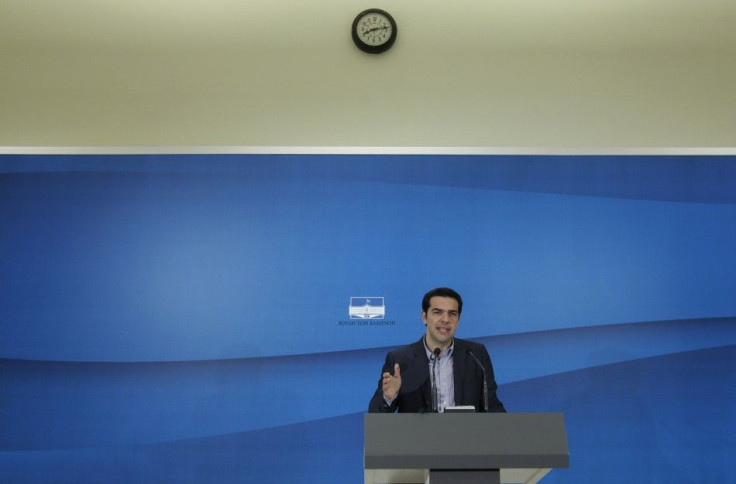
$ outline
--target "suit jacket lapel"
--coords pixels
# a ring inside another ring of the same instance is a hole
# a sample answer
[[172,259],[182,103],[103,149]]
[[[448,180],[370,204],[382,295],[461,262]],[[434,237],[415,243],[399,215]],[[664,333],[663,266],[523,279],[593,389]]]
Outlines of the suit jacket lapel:
[[428,361],[424,344],[422,337],[420,340],[412,345],[414,362],[417,369],[418,382],[421,389],[422,404],[425,410],[429,409],[431,406],[431,386]]
[[412,345],[414,356],[415,361],[419,370],[419,374],[422,382],[429,378],[429,371],[428,362],[426,354],[426,350],[424,346],[423,339],[420,340]]

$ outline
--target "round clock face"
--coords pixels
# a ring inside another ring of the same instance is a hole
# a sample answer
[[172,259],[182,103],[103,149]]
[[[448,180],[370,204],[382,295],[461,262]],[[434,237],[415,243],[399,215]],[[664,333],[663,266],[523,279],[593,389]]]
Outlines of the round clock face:
[[379,9],[370,9],[360,13],[355,19],[352,28],[352,34],[353,40],[357,47],[366,52],[374,54],[384,52],[392,46],[397,36],[397,29],[396,24],[391,15],[384,11]]

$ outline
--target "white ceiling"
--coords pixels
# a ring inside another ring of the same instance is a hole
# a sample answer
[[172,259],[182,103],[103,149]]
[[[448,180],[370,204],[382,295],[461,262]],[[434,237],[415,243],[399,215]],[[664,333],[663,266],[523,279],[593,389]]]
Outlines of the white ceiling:
[[353,17],[364,8],[378,6],[391,12],[399,24],[400,40],[428,49],[552,49],[596,51],[629,50],[634,49],[680,51],[684,50],[713,51],[736,50],[736,0],[463,0],[450,2],[435,0],[358,1],[354,0],[257,0],[0,0],[0,48],[6,51],[76,49],[145,50],[270,49],[305,49],[326,48],[335,43],[350,41],[348,31]]

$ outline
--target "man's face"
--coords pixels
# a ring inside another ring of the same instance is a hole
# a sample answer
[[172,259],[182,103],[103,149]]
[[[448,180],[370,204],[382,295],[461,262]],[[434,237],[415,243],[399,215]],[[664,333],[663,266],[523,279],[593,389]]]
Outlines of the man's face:
[[422,312],[423,321],[427,328],[426,336],[427,344],[432,351],[435,347],[448,348],[451,343],[456,330],[460,316],[458,309],[458,302],[454,298],[435,296],[430,299],[429,307],[426,312]]

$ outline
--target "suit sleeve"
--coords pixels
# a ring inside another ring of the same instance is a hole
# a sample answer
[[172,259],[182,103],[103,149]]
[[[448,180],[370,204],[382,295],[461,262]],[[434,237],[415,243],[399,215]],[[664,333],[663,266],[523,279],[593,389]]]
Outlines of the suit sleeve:
[[390,405],[387,405],[384,399],[382,389],[382,375],[386,372],[393,374],[394,370],[394,360],[390,351],[386,357],[381,373],[379,377],[377,389],[370,401],[368,411],[371,413],[394,413],[397,409],[398,396]]

